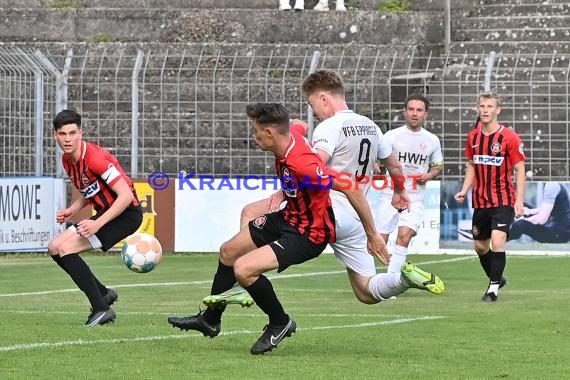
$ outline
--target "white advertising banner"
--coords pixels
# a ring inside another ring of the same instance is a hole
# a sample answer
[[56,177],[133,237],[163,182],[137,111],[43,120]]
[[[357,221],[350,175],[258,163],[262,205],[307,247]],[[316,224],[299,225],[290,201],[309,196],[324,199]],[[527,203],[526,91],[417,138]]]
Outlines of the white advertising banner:
[[240,217],[242,208],[247,204],[268,197],[278,189],[277,184],[250,177],[247,182],[245,189],[243,180],[229,179],[215,179],[206,185],[198,179],[191,179],[181,184],[181,180],[176,180],[175,201],[175,252],[218,252],[221,244],[235,235],[239,230]]
[[[251,179],[247,181],[248,188],[243,187],[243,180],[227,179],[217,179],[205,185],[198,179],[191,179],[181,184],[180,180],[176,180],[175,201],[175,252],[218,252],[221,244],[235,235],[239,230],[239,222],[242,208],[247,204],[268,197],[278,189],[273,183],[261,180]],[[432,254],[437,253],[439,242],[439,229],[440,207],[439,182],[428,182],[425,199],[425,218],[416,237],[412,241],[410,248],[410,253],[421,253]],[[379,191],[371,191],[371,202],[378,201]],[[393,245],[396,237],[392,235],[388,245]],[[324,252],[332,252],[332,248],[328,247]]]
[[[424,218],[420,225],[417,235],[411,241],[409,247],[409,254],[437,254],[439,250],[440,218],[440,181],[430,181],[426,183],[426,191],[424,199]],[[389,236],[388,246],[391,252],[395,244],[397,235],[397,229]],[[379,191],[370,190],[369,194],[369,198],[372,204],[379,201]]]
[[49,177],[1,177],[0,182],[0,251],[5,252],[30,251],[46,251],[49,241],[60,232],[62,227],[57,224],[55,220],[56,210],[65,207],[65,200],[64,183],[62,179],[56,179]]

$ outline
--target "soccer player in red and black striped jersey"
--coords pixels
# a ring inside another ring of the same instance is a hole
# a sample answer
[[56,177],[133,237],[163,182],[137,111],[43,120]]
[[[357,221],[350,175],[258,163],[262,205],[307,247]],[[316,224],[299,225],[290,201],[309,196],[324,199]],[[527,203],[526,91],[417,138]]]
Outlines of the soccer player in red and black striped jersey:
[[102,284],[93,274],[88,266],[78,254],[84,251],[99,248],[106,251],[138,229],[142,222],[143,214],[132,182],[114,156],[104,149],[95,144],[83,141],[81,122],[81,116],[73,110],[63,110],[57,114],[53,121],[54,137],[63,152],[62,160],[64,169],[70,177],[72,184],[78,189],[82,196],[68,207],[57,212],[56,221],[61,224],[69,221],[79,210],[88,205],[92,206],[96,214],[71,226],[48,244],[48,251],[53,259],[71,277],[74,282],[86,295],[91,305],[91,312],[84,326],[100,325],[113,321],[116,316],[110,305],[118,299],[116,292]]
[[[454,196],[458,203],[463,202],[469,189],[473,186],[472,198],[474,211],[472,223],[472,230],[475,248],[483,268],[490,281],[482,300],[486,302],[492,302],[497,300],[499,289],[507,283],[503,275],[506,262],[506,243],[510,227],[515,218],[524,215],[525,171],[523,145],[517,132],[497,122],[497,117],[501,111],[500,100],[495,93],[485,92],[480,95],[478,101],[478,115],[479,121],[473,130],[468,135],[465,153],[469,161],[462,189]],[[513,169],[516,174],[516,187],[512,177]]]
[[[252,123],[252,134],[261,150],[274,152],[277,171],[287,203],[283,210],[259,216],[250,222],[248,228],[242,228],[238,234],[220,247],[220,259],[211,290],[211,295],[218,295],[232,288],[236,281],[247,291],[269,320],[264,332],[251,349],[251,354],[262,354],[272,350],[284,339],[296,331],[296,323],[285,311],[274,290],[271,283],[262,273],[275,269],[280,272],[292,265],[303,263],[320,255],[328,243],[335,241],[336,234],[334,214],[329,195],[331,188],[340,190],[345,194],[361,219],[368,239],[369,253],[388,258],[387,250],[376,230],[371,212],[363,192],[353,183],[349,186],[335,178],[336,172],[328,168],[301,132],[289,128],[289,113],[283,105],[276,103],[257,103],[246,106],[246,112]],[[224,308],[210,308],[194,316],[184,317],[170,316],[167,321],[174,326],[186,330],[190,329],[200,331],[206,336],[214,337],[219,334],[221,318]]]

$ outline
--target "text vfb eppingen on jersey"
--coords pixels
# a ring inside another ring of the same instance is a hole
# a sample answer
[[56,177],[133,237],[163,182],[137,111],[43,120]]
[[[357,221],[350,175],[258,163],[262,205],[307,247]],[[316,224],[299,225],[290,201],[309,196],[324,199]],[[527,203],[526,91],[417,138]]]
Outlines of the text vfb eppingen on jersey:
[[[280,190],[301,190],[305,189],[316,190],[332,190],[332,183],[331,178],[324,176],[311,177],[306,175],[300,179],[295,176],[259,175],[241,175],[216,177],[212,175],[203,175],[192,172],[179,172],[177,176],[178,182],[177,190]],[[396,189],[407,190],[416,190],[422,175],[396,176],[375,175],[371,176],[355,176],[345,172],[338,172],[335,176],[337,183],[336,190],[363,189],[368,185],[376,190],[392,190]],[[163,172],[152,172],[147,179],[149,186],[155,190],[162,190],[168,187],[171,180],[169,175]]]

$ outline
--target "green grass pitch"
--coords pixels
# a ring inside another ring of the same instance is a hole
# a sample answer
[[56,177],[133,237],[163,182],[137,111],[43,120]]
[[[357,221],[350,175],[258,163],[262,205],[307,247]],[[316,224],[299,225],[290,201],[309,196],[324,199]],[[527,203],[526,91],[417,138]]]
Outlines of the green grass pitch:
[[166,321],[168,315],[196,314],[202,297],[208,294],[218,258],[215,254],[167,254],[158,268],[147,274],[132,273],[122,263],[119,254],[83,256],[99,278],[119,291],[115,324],[88,328],[82,326],[89,312],[88,302],[62,270],[45,255],[0,255],[0,379],[9,379],[315,379],[566,379],[570,378],[570,307],[569,256],[555,257],[508,256],[506,274],[510,283],[502,290],[498,303],[488,304],[479,301],[487,285],[476,256],[423,255],[410,257],[415,262],[442,277],[447,291],[442,297],[413,289],[393,300],[374,305],[360,304],[353,295],[344,269],[328,254],[279,274],[270,273],[273,284],[286,309],[298,323],[297,333],[283,341],[277,349],[263,357],[249,354],[250,347],[261,334],[267,319],[256,306],[247,309],[230,304],[222,322],[222,334],[214,339],[206,338],[195,332],[185,332],[172,328]]

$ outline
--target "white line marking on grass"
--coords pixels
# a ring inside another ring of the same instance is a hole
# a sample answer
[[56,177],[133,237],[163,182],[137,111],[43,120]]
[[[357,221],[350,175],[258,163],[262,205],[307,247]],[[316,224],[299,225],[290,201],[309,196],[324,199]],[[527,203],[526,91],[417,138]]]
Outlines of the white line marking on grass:
[[[165,286],[205,285],[211,284],[211,278],[210,280],[196,281],[165,282],[157,283],[142,283],[132,284],[110,285],[110,287],[119,289],[120,288],[154,287]],[[271,275],[267,277],[271,280],[276,280],[305,277],[329,275],[344,274],[346,273],[346,269],[334,271],[285,274]],[[32,292],[14,293],[0,294],[0,298],[6,297],[29,296],[53,294],[68,292],[79,292],[78,288],[71,289],[53,290]],[[469,259],[474,259],[474,257],[470,256],[468,257],[459,257],[441,260],[426,261],[417,263],[419,265],[426,265],[461,261]]]
[[[6,346],[0,346],[0,352],[17,351],[28,351],[36,349],[75,346],[82,346],[100,344],[112,344],[121,343],[140,342],[157,341],[173,339],[183,339],[200,337],[202,335],[196,334],[180,334],[162,335],[142,337],[93,340],[85,340],[81,339],[65,341],[18,344]],[[424,316],[422,317],[414,317],[385,321],[373,322],[345,325],[314,326],[312,327],[298,329],[304,331],[312,331],[347,328],[358,328],[380,326],[406,323],[410,322],[419,321],[433,320],[445,318],[441,316]],[[236,330],[234,331],[223,332],[219,335],[228,336],[247,334],[259,334],[258,330],[253,331],[249,330]]]
[[[356,314],[344,314],[322,313],[318,314],[312,313],[294,313],[295,316],[312,317],[343,318],[356,318],[369,317],[376,318],[380,317],[387,318],[411,318],[409,315],[377,313],[365,314],[360,313]],[[86,313],[83,311],[65,311],[43,310],[15,310],[0,310],[0,314],[10,314],[33,315],[37,314],[50,315],[82,315]],[[176,315],[176,312],[161,312],[131,311],[133,312],[118,311],[119,316],[146,316],[151,315],[165,316]],[[259,313],[244,313],[227,315],[230,318],[242,318],[261,317],[266,318],[266,315],[259,311]]]

